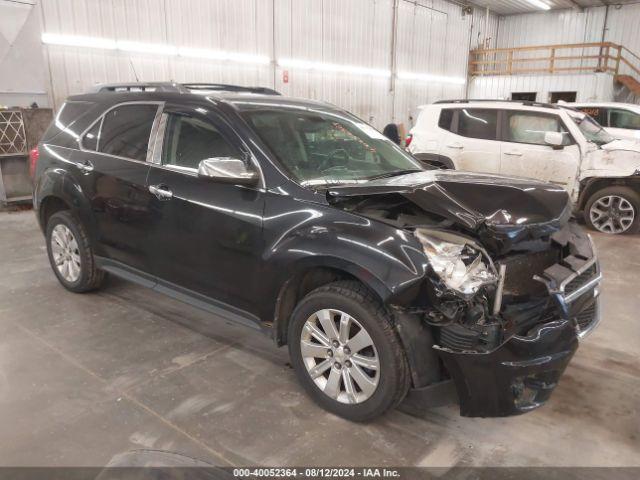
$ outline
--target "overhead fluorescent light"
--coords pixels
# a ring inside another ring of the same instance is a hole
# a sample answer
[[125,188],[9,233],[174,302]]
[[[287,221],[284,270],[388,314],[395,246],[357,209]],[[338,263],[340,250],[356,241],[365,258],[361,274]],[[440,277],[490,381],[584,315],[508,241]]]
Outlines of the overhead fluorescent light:
[[55,45],[116,50],[126,52],[173,56],[181,56],[187,58],[197,58],[253,64],[267,64],[272,60],[267,56],[197,48],[179,47],[170,44],[146,43],[124,40],[119,40],[103,38],[42,33],[42,42],[49,45]]
[[42,42],[46,44],[72,46],[102,49],[111,49],[113,50],[117,48],[116,41],[110,39],[91,37],[81,36],[63,35],[47,33],[42,33]]
[[527,0],[529,3],[538,8],[544,10],[549,10],[551,7],[547,4],[540,0]]
[[180,47],[178,50],[178,55],[185,57],[218,60],[225,60],[243,63],[266,64],[270,63],[270,58],[268,56],[260,55],[246,54],[214,50],[196,48]]
[[126,52],[143,53],[164,55],[171,56],[177,55],[178,49],[173,45],[149,43],[143,43],[131,41],[117,41],[117,49]]
[[277,60],[278,65],[285,68],[290,68],[326,72],[348,73],[349,74],[385,77],[389,78],[391,74],[390,70],[338,64],[320,62],[316,62],[298,59],[286,58],[282,58]]
[[401,72],[403,71],[397,73],[398,79],[407,80],[411,80],[429,83],[441,83],[450,84],[465,85],[466,79],[462,77],[458,77],[446,76],[427,74],[408,72]]

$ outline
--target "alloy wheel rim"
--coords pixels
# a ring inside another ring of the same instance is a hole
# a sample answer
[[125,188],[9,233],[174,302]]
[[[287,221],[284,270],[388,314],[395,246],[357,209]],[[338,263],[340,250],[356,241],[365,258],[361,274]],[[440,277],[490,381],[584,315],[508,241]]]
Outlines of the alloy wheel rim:
[[324,309],[316,312],[309,317],[303,326],[300,342],[302,358],[308,373],[318,388],[327,396],[341,403],[350,404],[362,403],[371,397],[377,389],[380,375],[380,360],[373,340],[365,328],[355,319],[347,313],[334,309]]
[[56,268],[61,276],[68,282],[72,283],[78,280],[81,270],[81,262],[78,244],[73,234],[69,228],[63,224],[59,224],[53,229],[51,237],[51,245],[53,260]]
[[591,222],[596,229],[604,233],[611,233],[616,234],[625,232],[630,228],[634,221],[636,212],[632,204],[626,198],[616,195],[608,195],[600,198],[593,203],[589,213]]

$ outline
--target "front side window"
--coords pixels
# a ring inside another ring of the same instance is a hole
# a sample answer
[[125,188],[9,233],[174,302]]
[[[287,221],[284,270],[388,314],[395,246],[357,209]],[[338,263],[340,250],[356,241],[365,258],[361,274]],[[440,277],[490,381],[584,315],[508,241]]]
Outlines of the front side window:
[[631,111],[627,110],[619,109],[609,109],[609,121],[608,126],[614,128],[629,129],[636,130],[640,130],[640,115]]
[[480,139],[493,140],[497,139],[498,110],[492,109],[477,109],[461,108],[458,113],[458,128],[457,133],[462,136]]
[[103,120],[98,145],[99,152],[141,161],[145,162],[151,130],[158,106],[149,104],[132,104],[119,106],[106,113]]
[[210,158],[227,157],[242,158],[240,152],[225,139],[214,125],[196,118],[170,114],[165,133],[162,157],[162,164],[191,169],[197,169],[201,161]]
[[244,115],[248,122],[274,154],[283,168],[301,185],[326,185],[340,183],[364,182],[376,178],[423,170],[417,161],[375,129],[353,117],[332,112],[312,112],[283,108],[265,109],[247,110]]
[[571,138],[568,132],[557,115],[551,115],[518,111],[512,112],[507,112],[506,141],[539,145],[546,145],[544,138],[546,132],[559,132],[563,134],[563,145],[567,145],[571,144]]

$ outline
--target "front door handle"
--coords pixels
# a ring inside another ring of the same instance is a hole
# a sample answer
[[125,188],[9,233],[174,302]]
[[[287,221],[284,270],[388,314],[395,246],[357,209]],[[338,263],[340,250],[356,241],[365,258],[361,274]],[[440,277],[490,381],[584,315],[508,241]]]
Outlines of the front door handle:
[[455,142],[454,143],[448,144],[445,146],[448,148],[459,149],[463,149],[464,147],[461,143]]
[[85,162],[77,162],[76,165],[81,171],[85,174],[91,173],[94,169],[94,168],[93,164],[88,160],[83,161]]
[[523,154],[522,152],[518,151],[505,151],[504,153],[505,155],[516,156],[522,156]]
[[164,185],[152,185],[148,187],[149,192],[156,196],[160,200],[168,200],[172,198],[173,194],[171,190],[166,186]]

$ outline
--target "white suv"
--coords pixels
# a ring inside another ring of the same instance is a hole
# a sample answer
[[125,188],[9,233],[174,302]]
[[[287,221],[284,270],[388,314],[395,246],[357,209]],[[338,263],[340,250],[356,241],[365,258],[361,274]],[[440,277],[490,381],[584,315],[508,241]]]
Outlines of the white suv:
[[636,141],[640,139],[640,105],[625,103],[567,103],[564,105],[575,108],[591,116],[609,132],[614,138],[632,140]]
[[530,102],[500,101],[460,101],[438,102],[421,107],[416,124],[411,130],[411,141],[408,150],[424,163],[438,167],[536,178],[561,186],[570,193],[576,211],[582,211],[588,226],[601,232],[617,234],[637,231],[640,225],[640,143],[616,140],[588,115],[570,108]]

